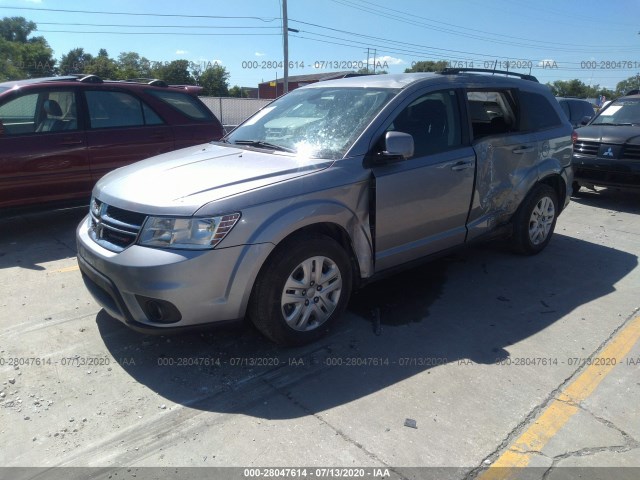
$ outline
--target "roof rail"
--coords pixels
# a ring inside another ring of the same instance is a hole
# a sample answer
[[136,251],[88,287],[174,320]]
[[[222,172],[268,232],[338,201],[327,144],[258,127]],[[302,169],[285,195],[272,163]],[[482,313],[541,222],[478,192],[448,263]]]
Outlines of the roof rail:
[[76,77],[77,81],[84,83],[104,83],[102,79],[102,78],[97,75],[93,74],[77,74],[72,76]]
[[490,69],[470,68],[446,68],[437,73],[448,75],[453,75],[461,73],[473,72],[486,73],[496,74],[500,74],[518,77],[525,80],[533,81],[539,83],[538,79],[535,76],[527,74],[523,74],[511,71],[497,70]]
[[124,80],[124,82],[137,83],[150,85],[153,86],[166,87],[170,86],[164,81],[156,78],[134,78],[130,79]]

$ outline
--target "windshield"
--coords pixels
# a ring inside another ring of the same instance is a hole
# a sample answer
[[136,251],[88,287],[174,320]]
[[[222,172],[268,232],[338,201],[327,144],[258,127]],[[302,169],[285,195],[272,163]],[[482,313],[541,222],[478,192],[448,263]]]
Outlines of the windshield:
[[592,123],[592,125],[603,124],[626,125],[640,125],[640,99],[622,99],[614,102],[607,106]]
[[398,91],[390,89],[353,88],[328,87],[295,90],[262,109],[230,134],[226,139],[229,143],[292,152],[314,158],[335,159],[342,158],[350,146],[381,109]]
[[0,86],[0,93],[4,92],[5,91],[10,89],[10,87],[4,87]]

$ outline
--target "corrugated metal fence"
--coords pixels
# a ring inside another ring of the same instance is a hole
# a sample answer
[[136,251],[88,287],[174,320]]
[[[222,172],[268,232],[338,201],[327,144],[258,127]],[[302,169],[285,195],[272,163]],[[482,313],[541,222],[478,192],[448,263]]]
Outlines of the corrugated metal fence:
[[224,126],[227,132],[231,130],[273,100],[267,99],[237,98],[227,97],[199,97],[216,116]]

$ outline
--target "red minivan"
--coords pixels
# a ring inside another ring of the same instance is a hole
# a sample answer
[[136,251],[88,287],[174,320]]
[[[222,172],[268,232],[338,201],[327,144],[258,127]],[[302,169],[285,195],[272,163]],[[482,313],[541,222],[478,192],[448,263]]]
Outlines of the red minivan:
[[93,75],[33,79],[0,83],[0,213],[22,207],[61,204],[89,199],[93,186],[98,179],[111,170],[168,151],[221,139],[223,128],[219,121],[197,96],[202,87],[190,86],[171,86],[159,80],[107,81]]

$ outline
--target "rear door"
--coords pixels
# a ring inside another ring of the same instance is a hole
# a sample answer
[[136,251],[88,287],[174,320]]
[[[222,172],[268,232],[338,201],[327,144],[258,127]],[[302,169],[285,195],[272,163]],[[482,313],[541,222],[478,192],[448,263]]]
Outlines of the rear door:
[[84,95],[89,121],[87,136],[88,152],[93,181],[96,181],[113,169],[156,155],[174,150],[174,140],[172,130],[152,108],[136,96],[128,92],[119,90],[85,90]]
[[78,98],[74,88],[58,88],[28,91],[6,100],[0,107],[0,120],[4,127],[0,139],[0,207],[16,207],[84,197],[88,199],[93,185],[87,157],[85,134],[82,128],[82,119],[78,117]]
[[398,131],[411,134],[414,138],[415,150],[413,157],[406,160],[372,168],[376,187],[375,200],[376,204],[375,219],[376,272],[465,242],[465,223],[469,210],[473,188],[475,165],[475,153],[463,136],[459,94],[453,89],[415,95],[405,103],[404,107],[388,126],[386,131]]
[[[219,140],[223,134],[223,128],[219,121],[200,99],[186,92],[173,89],[153,89],[145,93],[163,102],[177,112],[176,119],[172,124],[176,145],[176,149],[209,142],[215,140]],[[181,116],[182,120],[178,120]]]

